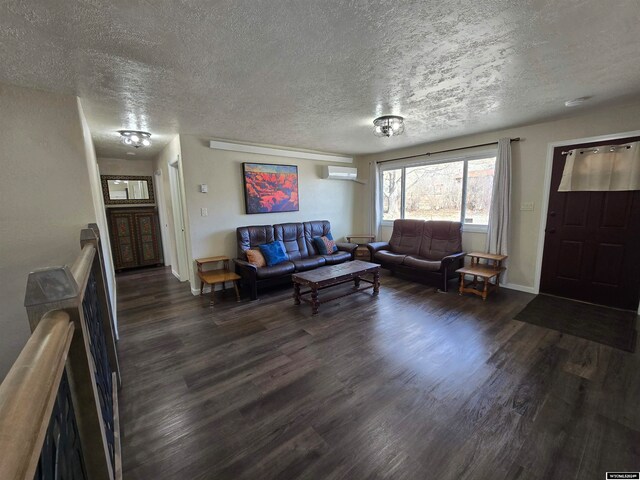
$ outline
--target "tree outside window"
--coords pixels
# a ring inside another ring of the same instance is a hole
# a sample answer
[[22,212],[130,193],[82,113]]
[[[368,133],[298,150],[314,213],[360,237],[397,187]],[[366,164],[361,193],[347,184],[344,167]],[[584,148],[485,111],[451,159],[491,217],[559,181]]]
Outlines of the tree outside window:
[[495,156],[483,158],[470,158],[452,161],[384,170],[382,174],[383,220],[390,221],[400,218],[413,219],[461,221],[466,224],[487,225],[489,216],[495,166]]

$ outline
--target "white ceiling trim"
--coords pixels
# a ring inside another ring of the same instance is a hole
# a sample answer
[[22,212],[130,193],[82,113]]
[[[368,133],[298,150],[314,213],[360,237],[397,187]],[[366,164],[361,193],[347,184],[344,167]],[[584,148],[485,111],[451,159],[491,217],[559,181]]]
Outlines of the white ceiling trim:
[[210,148],[214,149],[239,152],[294,158],[319,161],[347,163],[353,163],[353,158],[346,156],[327,154],[315,153],[303,151],[291,150],[278,148],[236,143],[230,142],[210,140]]

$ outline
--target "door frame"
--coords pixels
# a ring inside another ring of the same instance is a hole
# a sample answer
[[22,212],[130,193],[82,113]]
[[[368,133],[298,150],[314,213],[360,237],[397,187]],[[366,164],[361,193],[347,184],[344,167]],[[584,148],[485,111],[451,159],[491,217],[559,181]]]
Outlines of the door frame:
[[[171,193],[176,252],[177,256],[177,265],[172,267],[174,274],[177,273],[178,279],[182,282],[189,280],[187,243],[186,232],[186,219],[184,213],[184,193],[182,190],[182,185],[180,167],[180,156],[178,155],[176,159],[168,162],[168,169]],[[174,267],[177,267],[177,272],[175,271]]]
[[[555,148],[576,144],[615,140],[626,137],[640,136],[640,129],[634,131],[617,133],[552,142],[548,144],[543,190],[543,194],[540,212],[540,220],[536,261],[536,265],[534,289],[537,295],[540,291],[543,253],[549,201],[549,192],[551,181],[553,161],[553,156]],[[640,314],[640,303],[638,306],[638,314]]]

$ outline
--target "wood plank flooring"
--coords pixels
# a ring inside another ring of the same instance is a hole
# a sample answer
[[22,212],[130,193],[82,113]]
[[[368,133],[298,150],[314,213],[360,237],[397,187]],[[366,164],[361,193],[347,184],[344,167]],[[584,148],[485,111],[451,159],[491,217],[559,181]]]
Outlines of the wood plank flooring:
[[263,293],[258,301],[237,303],[231,292],[210,308],[208,297],[195,297],[164,268],[118,276],[120,338],[119,347],[123,384],[120,394],[124,479],[544,479],[604,479],[606,471],[638,471],[640,464],[640,356],[511,319],[533,296],[503,289],[483,302],[476,297],[436,293],[433,288],[383,274],[379,298],[361,293],[321,306],[319,315],[312,318],[309,305],[293,306],[292,288]]

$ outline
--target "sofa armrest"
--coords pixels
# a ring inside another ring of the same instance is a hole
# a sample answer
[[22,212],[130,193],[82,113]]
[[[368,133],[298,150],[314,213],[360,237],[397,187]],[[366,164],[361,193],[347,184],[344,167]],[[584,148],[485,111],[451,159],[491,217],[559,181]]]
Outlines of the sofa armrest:
[[336,247],[337,247],[339,251],[344,251],[352,254],[353,255],[358,246],[357,244],[353,243],[346,243],[340,242],[342,243],[336,243]]
[[254,265],[244,260],[237,258],[233,260],[235,264],[236,268],[236,272],[242,276],[255,276],[257,272],[257,267]]
[[442,259],[442,269],[447,268],[453,264],[457,262],[463,261],[464,257],[466,256],[466,252],[457,252],[459,253],[452,254],[447,256]]
[[370,253],[372,259],[374,255],[377,251],[383,250],[390,250],[391,248],[388,242],[375,242],[371,243],[368,243],[366,246]]

